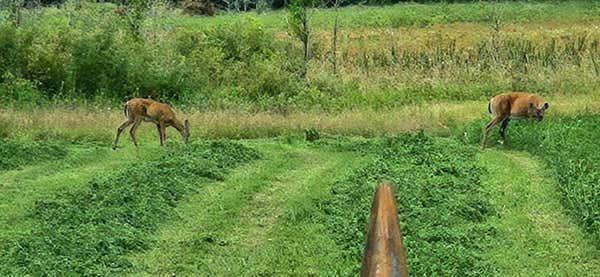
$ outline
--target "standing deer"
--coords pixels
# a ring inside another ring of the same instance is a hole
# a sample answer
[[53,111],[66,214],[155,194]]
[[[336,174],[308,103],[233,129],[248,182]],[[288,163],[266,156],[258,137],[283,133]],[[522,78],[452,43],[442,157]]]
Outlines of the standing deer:
[[120,135],[125,128],[133,123],[133,125],[130,129],[130,134],[134,144],[137,148],[138,144],[135,135],[137,129],[142,121],[151,122],[156,124],[159,135],[160,145],[163,146],[166,144],[166,127],[172,126],[179,131],[185,143],[187,143],[189,138],[189,131],[190,127],[187,118],[183,123],[179,120],[176,117],[170,106],[170,105],[149,99],[135,98],[126,102],[124,106],[124,113],[127,119],[127,120],[118,127],[116,137],[114,142],[111,148],[116,149]]
[[505,139],[505,132],[511,118],[517,119],[524,118],[535,119],[542,120],[546,109],[548,109],[549,105],[541,96],[532,93],[516,92],[510,92],[497,95],[491,98],[488,104],[488,110],[492,115],[492,120],[485,126],[481,143],[481,149],[485,148],[490,130],[496,125],[501,123],[499,132],[503,140]]

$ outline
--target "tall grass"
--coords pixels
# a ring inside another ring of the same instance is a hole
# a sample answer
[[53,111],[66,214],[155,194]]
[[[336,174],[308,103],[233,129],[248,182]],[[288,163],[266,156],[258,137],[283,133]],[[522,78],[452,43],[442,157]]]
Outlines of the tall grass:
[[[275,137],[298,133],[310,128],[324,135],[349,135],[371,137],[423,130],[443,135],[451,134],[452,130],[474,120],[489,117],[487,109],[487,101],[451,101],[402,106],[392,109],[355,109],[332,113],[326,112],[313,112],[291,111],[286,114],[270,112],[248,112],[231,110],[195,111],[194,106],[176,110],[179,117],[189,119],[191,123],[191,137],[243,139]],[[34,108],[0,109],[0,137],[17,138],[25,138],[29,140],[59,140],[77,144],[88,143],[109,146],[114,138],[117,126],[125,120],[120,105],[115,104],[116,108],[77,103],[72,105],[57,104],[42,108]],[[563,96],[546,97],[552,107],[546,115],[550,118],[563,115],[572,115],[584,111],[592,113],[600,113],[600,95],[571,97]],[[152,124],[143,123],[137,131],[142,144],[159,143],[156,129]],[[168,127],[167,132],[169,141],[180,139],[175,130]],[[127,135],[121,143],[131,144]]]
[[[522,3],[437,5],[399,5],[388,8],[342,8],[338,52],[338,75],[333,75],[331,67],[331,41],[328,24],[331,10],[314,12],[315,35],[310,46],[312,57],[306,79],[300,77],[302,66],[302,48],[287,33],[286,28],[272,21],[285,14],[250,15],[228,14],[210,19],[185,18],[161,6],[155,7],[143,24],[138,39],[131,36],[126,20],[115,12],[115,6],[108,4],[83,4],[80,8],[67,4],[60,8],[47,8],[29,12],[21,26],[17,28],[6,22],[0,24],[0,98],[2,105],[17,107],[45,104],[52,100],[76,99],[95,102],[115,102],[137,96],[188,104],[198,109],[234,109],[248,111],[271,111],[285,113],[296,110],[311,111],[337,111],[357,108],[388,109],[404,105],[444,100],[483,100],[493,93],[504,90],[529,90],[547,94],[592,94],[600,90],[600,66],[599,33],[592,23],[599,15],[597,4],[586,2],[555,4],[526,4]],[[372,20],[395,18],[395,11],[407,23],[367,23]],[[419,19],[431,18],[431,23],[451,23],[446,25],[419,24]],[[431,11],[450,11],[447,16],[431,17]],[[351,12],[363,9],[367,12],[360,17]],[[491,19],[498,19],[500,23],[496,29]],[[416,20],[405,14],[413,14]],[[484,7],[480,13],[473,12]]]

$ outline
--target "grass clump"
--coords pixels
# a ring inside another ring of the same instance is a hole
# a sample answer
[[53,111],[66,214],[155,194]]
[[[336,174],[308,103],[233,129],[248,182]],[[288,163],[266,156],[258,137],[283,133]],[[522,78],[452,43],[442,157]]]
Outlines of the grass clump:
[[[597,150],[598,144],[600,117],[592,114],[585,114],[575,116],[546,119],[540,122],[531,123],[526,121],[516,122],[509,128],[507,136],[509,141],[505,142],[503,147],[527,151],[542,158],[550,168],[558,182],[562,202],[568,211],[591,236],[596,247],[600,249],[600,175],[598,171],[600,167],[600,154]],[[484,122],[480,121],[466,125],[463,137],[472,144],[478,142]],[[495,131],[489,142],[497,141],[499,137]]]
[[464,276],[485,274],[489,270],[481,261],[489,235],[493,233],[493,229],[485,221],[493,213],[480,184],[481,168],[477,166],[474,158],[476,153],[475,148],[464,145],[455,140],[434,138],[423,133],[412,134],[383,139],[375,143],[376,158],[369,164],[359,170],[350,173],[332,186],[331,197],[319,201],[325,212],[324,223],[331,232],[338,243],[342,245],[347,266],[354,274],[358,273],[360,259],[364,245],[367,223],[372,198],[376,185],[383,180],[389,180],[393,182],[408,255],[408,261],[411,274],[418,275],[459,275]]
[[16,169],[20,167],[45,161],[62,159],[67,156],[68,152],[64,146],[55,142],[37,141],[30,141],[8,138],[0,138],[0,171]]
[[158,224],[176,216],[173,212],[178,200],[209,181],[223,179],[229,169],[259,157],[257,152],[238,143],[219,141],[212,142],[194,142],[187,146],[179,145],[167,150],[156,158],[146,162],[131,165],[107,176],[96,178],[81,190],[57,194],[47,199],[38,200],[29,216],[35,227],[34,231],[1,243],[0,262],[0,274],[5,275],[107,275],[125,272],[133,265],[123,256],[128,253],[149,248],[153,243],[149,236],[156,228]]

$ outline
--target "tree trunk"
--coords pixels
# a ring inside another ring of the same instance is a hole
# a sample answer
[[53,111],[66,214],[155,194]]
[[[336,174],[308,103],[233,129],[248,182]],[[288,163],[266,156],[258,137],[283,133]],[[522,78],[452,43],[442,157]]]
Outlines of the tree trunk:
[[335,4],[335,16],[333,33],[332,54],[333,71],[334,75],[337,75],[337,37],[339,25],[338,24],[338,10],[339,4],[338,0],[336,0],[334,6]]

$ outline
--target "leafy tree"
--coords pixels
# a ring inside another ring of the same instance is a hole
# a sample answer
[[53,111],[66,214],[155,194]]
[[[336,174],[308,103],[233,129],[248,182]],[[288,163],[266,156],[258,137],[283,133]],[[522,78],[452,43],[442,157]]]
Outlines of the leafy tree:
[[310,36],[309,19],[309,10],[316,4],[316,0],[292,0],[288,6],[288,14],[287,18],[289,29],[292,35],[299,39],[303,45],[303,55],[304,63],[300,75],[304,78],[307,72],[308,64],[310,58],[309,53],[309,40]]

